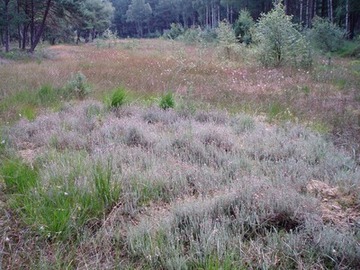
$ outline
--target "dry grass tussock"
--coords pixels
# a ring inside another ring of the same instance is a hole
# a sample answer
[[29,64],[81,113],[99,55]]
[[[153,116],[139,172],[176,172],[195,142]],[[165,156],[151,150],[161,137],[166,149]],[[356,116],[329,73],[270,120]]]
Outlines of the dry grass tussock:
[[[17,214],[22,225],[12,224],[10,211],[0,222],[5,222],[1,247],[0,265],[6,269],[26,267],[41,268],[113,269],[117,268],[160,269],[254,269],[264,268],[291,269],[359,268],[360,258],[359,234],[360,218],[360,169],[353,158],[337,149],[322,137],[303,127],[291,124],[272,126],[245,114],[232,114],[222,111],[196,111],[189,115],[174,109],[164,110],[150,106],[128,105],[112,110],[95,101],[84,101],[77,104],[69,103],[56,112],[48,112],[31,121],[22,119],[4,132],[6,154],[17,153],[25,162],[18,163],[25,172],[35,171],[35,180],[31,184],[19,186],[20,180],[15,184],[6,176],[11,174],[11,164],[2,167],[6,196],[12,212]],[[47,218],[52,212],[60,224],[54,224]],[[339,219],[342,214],[351,212],[347,220]],[[17,200],[19,195],[27,199]],[[337,207],[328,207],[327,202]]]

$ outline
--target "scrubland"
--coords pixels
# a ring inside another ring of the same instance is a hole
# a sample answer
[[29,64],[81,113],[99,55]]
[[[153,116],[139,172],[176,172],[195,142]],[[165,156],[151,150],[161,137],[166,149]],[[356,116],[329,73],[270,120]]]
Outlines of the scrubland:
[[[327,269],[358,269],[360,265],[360,172],[359,168],[360,82],[360,61],[352,59],[335,58],[329,66],[327,59],[317,58],[312,68],[305,70],[290,67],[264,68],[255,63],[253,53],[246,48],[226,58],[219,47],[200,45],[186,45],[180,42],[160,40],[123,40],[116,43],[78,46],[59,45],[45,48],[41,57],[18,60],[2,60],[0,67],[0,117],[1,121],[0,214],[1,241],[0,268],[9,269]],[[86,87],[74,94],[68,90],[78,71],[87,78]],[[169,91],[174,94],[175,108],[159,109],[159,96]],[[119,106],[111,106],[111,94],[118,86],[126,90],[125,101]],[[87,88],[93,90],[86,96]]]

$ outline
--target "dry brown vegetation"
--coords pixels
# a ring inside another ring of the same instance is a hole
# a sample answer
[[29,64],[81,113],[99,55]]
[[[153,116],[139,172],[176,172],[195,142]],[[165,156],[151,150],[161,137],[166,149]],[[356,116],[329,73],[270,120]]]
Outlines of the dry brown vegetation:
[[[124,40],[110,46],[74,46],[62,45],[46,48],[42,60],[8,61],[0,64],[0,117],[2,125],[0,152],[2,156],[0,176],[0,269],[63,269],[355,269],[360,267],[359,227],[360,223],[360,175],[358,153],[360,115],[359,110],[359,61],[335,59],[333,67],[318,62],[310,71],[290,68],[264,69],[256,64],[247,48],[234,60],[222,58],[218,48],[159,40]],[[89,100],[60,100],[48,104],[38,100],[38,89],[45,85],[63,88],[73,73],[82,72],[87,78],[93,90]],[[126,87],[131,102],[118,108],[110,108],[99,101],[119,86]],[[155,105],[156,97],[170,89],[175,93],[176,109],[161,110]]]

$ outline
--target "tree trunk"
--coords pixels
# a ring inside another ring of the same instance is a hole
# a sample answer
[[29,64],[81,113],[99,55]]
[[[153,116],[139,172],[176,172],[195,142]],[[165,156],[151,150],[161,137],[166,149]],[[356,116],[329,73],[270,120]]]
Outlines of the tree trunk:
[[0,42],[1,48],[4,44],[3,31],[1,27],[0,29]]
[[299,5],[300,3],[299,9],[300,7],[299,14],[299,19],[301,26],[303,23],[303,0],[300,0],[300,1]]
[[350,30],[349,15],[349,0],[346,0],[346,4],[345,9],[346,11],[345,22],[346,34],[348,38],[349,36]]
[[[17,23],[18,37],[18,44],[20,50],[22,46],[22,37],[21,26],[20,22]],[[20,14],[20,1],[18,0],[17,3],[17,16],[21,15]]]
[[10,46],[10,40],[9,23],[9,0],[6,0],[4,3],[4,11],[5,25],[4,38],[5,52],[9,52]]
[[209,9],[208,5],[206,5],[205,10],[205,26],[208,27],[209,21]]
[[328,0],[328,15],[330,22],[333,22],[333,2],[332,0]]
[[310,4],[309,2],[311,1],[307,0],[306,5],[306,9],[305,24],[308,29],[310,22],[310,18],[309,20],[310,16]]
[[24,25],[23,27],[23,31],[22,40],[23,38],[22,45],[22,50],[25,50],[26,48],[27,41],[28,31],[28,25]]
[[211,28],[215,28],[215,23],[216,17],[215,8],[214,4],[212,4],[211,11]]
[[326,3],[327,1],[326,0],[322,0],[321,5],[321,17],[323,17],[323,19],[326,15],[326,11],[325,6],[326,8]]
[[77,32],[77,36],[76,43],[78,45],[80,41],[81,32],[78,28]]
[[228,3],[226,7],[227,15],[227,21],[230,22],[230,10],[229,5]]
[[31,44],[30,52],[34,52],[34,51],[36,47],[39,42],[42,35],[45,27],[46,21],[50,8],[52,1],[53,0],[47,0],[46,5],[45,11],[43,16],[41,24],[37,32],[36,33],[34,40],[32,46]]

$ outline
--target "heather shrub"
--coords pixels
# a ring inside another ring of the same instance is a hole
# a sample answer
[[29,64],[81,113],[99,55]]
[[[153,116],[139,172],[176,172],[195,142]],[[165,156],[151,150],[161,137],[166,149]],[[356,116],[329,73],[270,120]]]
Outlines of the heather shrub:
[[255,122],[253,118],[251,116],[247,115],[241,115],[241,114],[234,117],[232,118],[230,124],[234,130],[236,134],[241,134],[241,133],[254,130],[255,126]]
[[220,125],[222,124],[226,124],[228,120],[228,116],[223,112],[211,111],[199,111],[195,113],[194,118],[197,121],[203,123],[209,122],[213,122]]
[[151,142],[147,140],[147,139],[141,130],[135,127],[129,127],[131,128],[127,129],[125,134],[124,135],[124,142],[129,146],[137,146],[146,147],[150,146]]
[[146,109],[142,115],[142,118],[146,123],[151,124],[159,123],[160,122],[164,124],[169,124],[174,123],[178,120],[178,116],[174,110],[163,110],[159,108],[155,107],[151,107],[147,109]]
[[[48,241],[54,245],[69,243],[78,247],[79,254],[74,254],[67,262],[73,260],[75,267],[86,268],[84,260],[91,260],[87,267],[100,268],[115,268],[122,260],[122,266],[155,269],[243,267],[292,268],[302,266],[308,269],[320,266],[357,268],[358,255],[355,216],[360,199],[358,164],[351,156],[341,151],[320,135],[293,123],[283,123],[279,126],[261,122],[257,117],[209,110],[183,116],[177,110],[164,110],[158,107],[125,106],[120,110],[106,110],[100,102],[85,101],[64,105],[60,111],[40,115],[33,121],[21,120],[2,135],[7,141],[4,147],[10,152],[14,151],[35,167],[36,182],[17,191],[17,175],[23,179],[30,175],[31,165],[22,170],[19,162],[7,169],[0,169],[0,181],[5,187],[10,207],[32,231],[39,236],[38,241]],[[323,197],[324,192],[312,193],[307,187],[315,179],[340,194]],[[342,217],[349,213],[348,220]],[[92,261],[95,252],[97,257]]]

